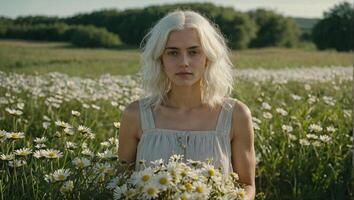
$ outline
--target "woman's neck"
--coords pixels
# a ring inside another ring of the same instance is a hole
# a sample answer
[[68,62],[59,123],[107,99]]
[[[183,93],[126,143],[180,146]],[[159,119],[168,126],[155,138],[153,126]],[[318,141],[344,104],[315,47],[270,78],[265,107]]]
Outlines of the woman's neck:
[[167,95],[164,102],[165,106],[171,107],[174,108],[181,110],[190,110],[203,107],[202,101],[201,98],[201,88],[199,84],[193,84],[195,85],[189,87],[183,86],[173,86],[172,88]]

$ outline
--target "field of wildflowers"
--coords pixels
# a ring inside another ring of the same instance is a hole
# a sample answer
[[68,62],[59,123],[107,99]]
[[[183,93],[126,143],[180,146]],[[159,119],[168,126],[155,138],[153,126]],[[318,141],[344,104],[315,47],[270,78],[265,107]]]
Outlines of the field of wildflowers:
[[[117,199],[116,176],[123,170],[116,153],[119,146],[118,138],[121,112],[129,102],[138,99],[141,93],[138,75],[115,76],[103,75],[95,79],[70,76],[60,73],[51,73],[44,75],[28,75],[0,72],[0,199]],[[353,147],[352,128],[352,109],[353,103],[352,94],[353,68],[334,66],[326,68],[298,68],[274,70],[259,70],[245,69],[236,71],[237,81],[233,96],[248,104],[252,112],[255,132],[255,143],[257,162],[256,184],[257,188],[257,199],[349,199],[354,197],[351,193],[351,154]]]

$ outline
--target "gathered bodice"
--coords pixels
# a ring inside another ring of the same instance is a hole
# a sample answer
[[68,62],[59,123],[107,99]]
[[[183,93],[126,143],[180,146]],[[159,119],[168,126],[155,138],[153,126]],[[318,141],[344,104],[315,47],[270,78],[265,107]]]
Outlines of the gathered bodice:
[[229,98],[225,99],[218,117],[217,125],[215,130],[178,130],[158,128],[156,129],[151,107],[147,98],[144,98],[139,101],[141,126],[143,133],[138,144],[137,151],[135,169],[140,170],[145,167],[138,161],[143,160],[145,161],[145,166],[149,166],[151,161],[162,159],[167,162],[170,156],[174,154],[178,154],[183,155],[185,160],[190,159],[200,161],[205,161],[208,159],[212,159],[211,165],[212,163],[216,168],[221,167],[223,173],[227,174],[233,171],[231,160],[231,153],[230,132],[232,120],[232,114],[234,105],[234,101]]

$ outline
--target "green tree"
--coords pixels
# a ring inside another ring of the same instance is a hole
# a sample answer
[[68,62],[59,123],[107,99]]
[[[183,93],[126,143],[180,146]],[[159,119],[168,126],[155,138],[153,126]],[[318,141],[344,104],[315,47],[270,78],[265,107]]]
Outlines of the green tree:
[[336,5],[327,12],[324,13],[324,18],[317,23],[313,29],[312,36],[313,34],[313,40],[316,45],[318,49],[322,49],[333,48],[339,51],[347,51],[354,50],[354,42],[353,38],[354,32],[354,11],[353,4],[346,2]]
[[247,48],[250,42],[256,35],[256,26],[254,22],[249,18],[247,14],[239,12],[229,9],[224,9],[216,18],[216,23],[219,25],[222,32],[225,36],[228,41],[229,46],[234,49],[243,49]]
[[98,28],[94,26],[90,25],[88,26],[77,26],[73,28],[70,32],[71,32],[71,41],[74,45],[82,47],[113,47],[119,44],[120,42],[118,36],[114,34],[109,32],[104,28]]
[[300,34],[300,30],[296,23],[290,18],[284,17],[272,11],[263,9],[259,9],[248,12],[248,13],[253,20],[254,20],[257,25],[258,30],[257,33],[257,37],[250,42],[250,47],[262,47],[270,46],[291,47],[295,47],[298,43]]

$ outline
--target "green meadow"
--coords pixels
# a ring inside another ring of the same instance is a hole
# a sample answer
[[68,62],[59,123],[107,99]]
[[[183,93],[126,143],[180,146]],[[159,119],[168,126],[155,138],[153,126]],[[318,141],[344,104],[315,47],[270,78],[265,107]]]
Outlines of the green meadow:
[[[77,48],[68,43],[35,42],[15,40],[0,40],[0,70],[6,72],[12,72],[30,74],[45,74],[49,72],[60,72],[75,76],[92,77],[98,77],[103,74],[120,75],[135,74],[139,69],[139,58],[140,50],[135,48],[107,49],[93,49]],[[253,49],[231,52],[231,59],[237,69],[256,68],[276,69],[300,67],[306,67],[351,66],[353,63],[353,54],[349,52],[344,53],[333,51],[318,51],[306,49],[263,48],[265,49]]]

